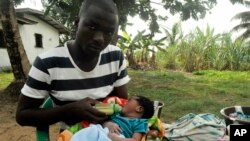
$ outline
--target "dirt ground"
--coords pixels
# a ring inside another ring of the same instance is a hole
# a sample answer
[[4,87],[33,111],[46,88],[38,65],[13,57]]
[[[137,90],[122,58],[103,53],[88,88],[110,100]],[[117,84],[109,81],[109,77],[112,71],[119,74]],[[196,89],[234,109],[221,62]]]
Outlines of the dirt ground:
[[[17,104],[17,100],[14,100],[4,96],[3,92],[0,92],[0,141],[36,141],[36,135],[35,137],[36,132],[35,128],[31,127],[23,127],[17,124],[15,120],[15,113]],[[57,131],[58,129],[56,125],[52,125],[50,131],[50,135],[51,141],[56,141],[57,137]]]

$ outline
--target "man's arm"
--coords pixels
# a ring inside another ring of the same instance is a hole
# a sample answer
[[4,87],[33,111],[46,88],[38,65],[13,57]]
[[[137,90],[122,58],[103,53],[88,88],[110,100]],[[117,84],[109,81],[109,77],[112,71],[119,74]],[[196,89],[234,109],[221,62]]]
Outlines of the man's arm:
[[91,106],[95,104],[95,100],[88,98],[75,102],[74,102],[60,106],[54,107],[50,109],[43,109],[39,106],[43,103],[44,99],[38,99],[32,98],[22,95],[21,95],[19,99],[19,101],[16,114],[16,120],[19,124],[23,126],[27,126],[44,127],[55,123],[61,121],[63,121],[69,124],[74,124],[83,120],[85,120],[93,122],[100,122],[106,119],[107,117],[104,113],[100,112]]
[[111,93],[110,96],[115,96],[126,99],[128,98],[127,85],[127,84],[117,87],[114,87],[114,89]]

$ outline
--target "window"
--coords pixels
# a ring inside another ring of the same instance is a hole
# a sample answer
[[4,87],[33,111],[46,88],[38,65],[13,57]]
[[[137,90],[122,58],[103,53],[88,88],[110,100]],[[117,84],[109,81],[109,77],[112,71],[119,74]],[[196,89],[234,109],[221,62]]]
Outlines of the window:
[[36,47],[42,48],[43,47],[42,36],[41,34],[35,33],[35,37]]
[[0,48],[6,48],[4,44],[4,41],[3,32],[4,31],[0,30]]

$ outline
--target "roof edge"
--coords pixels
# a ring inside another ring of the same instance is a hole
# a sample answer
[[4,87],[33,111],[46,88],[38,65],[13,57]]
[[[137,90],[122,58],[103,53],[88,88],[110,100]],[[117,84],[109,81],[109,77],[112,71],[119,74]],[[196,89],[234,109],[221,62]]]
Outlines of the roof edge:
[[29,8],[18,8],[14,10],[17,12],[15,13],[25,13],[35,16],[40,19],[44,21],[50,25],[55,28],[59,31],[59,34],[69,34],[70,32],[71,31],[62,24],[57,21],[50,16],[48,15],[44,15],[44,12],[37,10]]

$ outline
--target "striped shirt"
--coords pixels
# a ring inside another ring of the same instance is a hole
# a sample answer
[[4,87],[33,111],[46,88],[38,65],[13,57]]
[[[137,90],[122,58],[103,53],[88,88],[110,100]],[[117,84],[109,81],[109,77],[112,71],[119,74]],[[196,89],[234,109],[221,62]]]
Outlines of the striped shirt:
[[23,95],[34,98],[40,99],[45,98],[49,95],[57,100],[62,101],[74,101],[89,97],[94,99],[103,98],[110,94],[114,88],[121,86],[125,84],[130,80],[127,72],[125,60],[122,51],[117,47],[112,45],[108,45],[100,54],[97,64],[92,71],[86,72],[80,69],[75,63],[70,55],[67,45],[67,43],[63,46],[54,48],[38,56],[35,61],[29,73],[29,76],[24,86],[21,91]]

